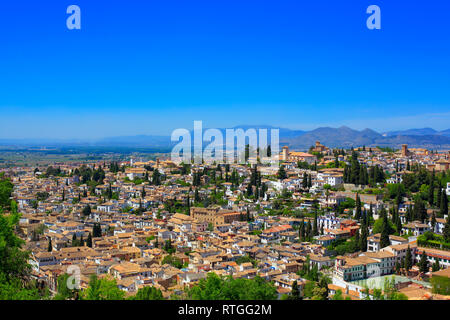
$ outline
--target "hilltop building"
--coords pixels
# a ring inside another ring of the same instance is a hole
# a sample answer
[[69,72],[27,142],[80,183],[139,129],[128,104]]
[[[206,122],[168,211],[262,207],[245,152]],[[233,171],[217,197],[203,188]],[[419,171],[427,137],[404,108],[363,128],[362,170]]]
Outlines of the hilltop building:
[[303,152],[295,152],[289,151],[289,147],[285,145],[282,149],[281,157],[282,161],[289,161],[296,162],[300,161],[302,162],[306,162],[309,164],[313,164],[316,160],[317,162],[317,157],[311,154]]

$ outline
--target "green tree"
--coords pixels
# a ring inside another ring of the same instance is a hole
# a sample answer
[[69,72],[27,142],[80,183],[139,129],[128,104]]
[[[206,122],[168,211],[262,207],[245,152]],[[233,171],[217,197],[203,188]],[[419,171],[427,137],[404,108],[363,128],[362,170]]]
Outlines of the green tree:
[[0,175],[0,208],[8,209],[11,203],[10,199],[12,191],[14,186],[10,179],[5,177],[3,172],[1,172]]
[[281,180],[286,179],[287,177],[287,173],[286,173],[284,165],[281,165],[279,168],[279,170],[277,174],[277,178]]
[[161,263],[163,264],[167,264],[171,265],[176,268],[181,269],[183,266],[183,261],[178,258],[171,255],[168,255],[164,257]]
[[102,235],[102,232],[101,227],[99,223],[94,223],[93,228],[93,232],[92,230],[93,236],[94,238],[99,237],[103,236]]
[[315,287],[313,290],[313,293],[312,300],[327,300],[327,290],[324,288],[319,287]]
[[416,219],[418,219],[424,222],[427,220],[427,211],[425,207],[424,203],[421,198],[417,198],[416,202],[415,203],[413,213]]
[[336,153],[335,157],[334,166],[335,168],[339,168],[340,163],[339,165],[339,163],[338,156]]
[[447,242],[450,242],[450,216],[447,216],[447,219],[444,226],[443,233],[444,240]]
[[450,278],[447,276],[441,276],[433,275],[430,281],[432,285],[432,292],[444,295],[450,295]]
[[317,236],[319,233],[318,229],[317,216],[317,211],[315,211],[314,216],[313,228],[312,232],[314,236]]
[[195,285],[191,288],[186,289],[187,298],[194,300],[273,300],[277,298],[277,292],[275,287],[269,282],[258,276],[252,279],[234,279],[230,276],[226,277],[221,277],[214,273],[208,273],[206,279],[200,279],[197,285]]
[[341,290],[337,290],[335,294],[331,299],[334,300],[344,300],[343,295]]
[[85,216],[87,216],[91,214],[91,209],[90,205],[88,205],[84,207],[82,211],[82,214]]
[[78,290],[76,289],[69,289],[68,285],[67,285],[69,277],[70,277],[68,273],[64,273],[57,278],[57,293],[54,297],[53,299],[56,300],[68,300],[77,299],[78,295]]
[[429,271],[429,264],[425,251],[423,251],[418,266],[419,264],[419,269],[421,273],[425,273]]
[[448,215],[448,196],[447,196],[445,191],[443,191],[441,195],[440,212],[440,216],[443,217],[446,215]]
[[161,183],[161,175],[158,169],[156,169],[153,171],[152,178],[152,184],[155,185],[160,185]]
[[356,200],[356,209],[355,218],[356,220],[360,220],[361,218],[361,201],[359,196],[357,193]]
[[440,270],[440,265],[438,259],[435,259],[435,261],[432,266],[432,272],[435,272]]
[[382,248],[386,247],[390,245],[389,232],[390,231],[388,219],[389,218],[385,217],[381,219],[383,219],[381,234],[380,239],[380,248]]
[[130,297],[129,300],[164,300],[161,290],[151,286],[145,286],[147,287],[140,288],[135,295]]
[[401,272],[401,265],[399,261],[397,261],[395,265],[395,269],[397,274],[399,275]]
[[77,239],[76,233],[74,233],[72,237],[72,239],[71,246],[74,247],[79,246],[79,241]]
[[359,249],[363,252],[366,252],[367,250],[367,240],[369,232],[367,224],[367,222],[363,222],[362,226],[361,227],[361,233],[359,245]]
[[308,176],[306,172],[304,172],[303,177],[302,183],[302,187],[303,189],[307,189],[308,185]]
[[292,288],[290,294],[290,300],[301,300],[302,298],[301,296],[299,287],[297,281],[295,280],[292,285]]
[[123,300],[124,298],[125,292],[121,290],[117,287],[117,284],[115,279],[104,278],[100,279],[95,275],[91,275],[88,288],[83,291],[81,297],[85,300]]
[[245,156],[244,154],[245,158],[245,162],[247,162],[249,158],[250,148],[249,144],[246,144],[245,147]]
[[92,248],[92,236],[91,232],[89,232],[88,237],[86,241],[86,244],[87,246]]
[[[29,257],[29,251],[21,249],[25,242],[17,236],[14,232],[19,222],[20,216],[17,212],[17,209],[13,209],[8,216],[1,212],[8,207],[14,207],[14,204],[1,202],[0,209],[0,300],[32,300],[39,299],[46,293],[40,291],[35,281],[30,280],[31,267],[28,263]],[[5,179],[2,186],[0,181],[0,188],[8,188],[8,184]],[[5,190],[0,190],[0,193],[5,192]]]
[[409,272],[409,271],[413,265],[413,262],[411,250],[409,246],[409,244],[407,250],[406,255],[404,261],[404,267],[406,274],[407,276]]

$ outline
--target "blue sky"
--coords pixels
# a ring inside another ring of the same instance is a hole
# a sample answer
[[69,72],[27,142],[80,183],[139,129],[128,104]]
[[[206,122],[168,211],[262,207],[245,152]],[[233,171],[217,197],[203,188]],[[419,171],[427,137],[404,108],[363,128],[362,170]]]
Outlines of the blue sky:
[[[33,1],[14,0],[0,2],[0,138],[93,138],[121,135],[150,134],[169,134],[175,128],[192,128],[194,120],[203,120],[204,127],[229,127],[241,124],[265,124],[307,130],[322,126],[349,126],[356,129],[371,128],[380,131],[419,127],[450,128],[450,2],[445,0],[401,1],[360,0],[356,1],[304,1],[204,0],[54,1],[47,0]],[[367,30],[366,25],[366,7],[376,3],[381,9],[381,30]],[[66,26],[66,7],[76,3],[81,9],[81,30],[68,30]]]

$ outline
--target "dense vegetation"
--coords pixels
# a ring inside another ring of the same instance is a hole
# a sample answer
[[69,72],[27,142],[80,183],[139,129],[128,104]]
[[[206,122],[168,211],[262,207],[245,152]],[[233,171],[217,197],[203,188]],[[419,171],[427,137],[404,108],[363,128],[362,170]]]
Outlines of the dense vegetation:
[[[17,204],[13,201],[9,201],[13,187],[9,179],[5,178],[3,174],[0,174],[0,300],[10,299],[13,300],[38,299],[48,297],[48,292],[38,285],[35,281],[31,280],[30,275],[31,268],[28,262],[29,252],[21,249],[24,241],[15,235],[15,230],[19,221],[20,217],[17,211]],[[5,212],[8,208],[10,210],[9,215]]]
[[205,279],[201,279],[198,284],[189,289],[186,290],[187,298],[194,300],[273,300],[277,298],[277,292],[275,287],[269,282],[259,277],[255,277],[254,279],[233,279],[231,276],[227,277],[221,277],[214,273],[209,273]]

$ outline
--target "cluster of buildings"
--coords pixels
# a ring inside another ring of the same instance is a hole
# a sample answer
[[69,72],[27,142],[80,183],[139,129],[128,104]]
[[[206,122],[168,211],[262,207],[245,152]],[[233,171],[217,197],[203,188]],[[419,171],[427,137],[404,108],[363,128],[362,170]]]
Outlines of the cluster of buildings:
[[[22,214],[20,221],[20,235],[27,240],[26,246],[32,253],[33,275],[55,292],[58,277],[74,265],[80,269],[82,287],[86,287],[92,274],[113,276],[119,287],[131,295],[144,286],[153,286],[161,289],[165,297],[182,293],[185,287],[193,285],[209,272],[241,278],[252,278],[258,275],[275,284],[280,294],[288,293],[295,280],[302,286],[307,282],[297,274],[309,256],[311,264],[328,271],[333,280],[330,293],[344,287],[347,292],[356,292],[353,297],[362,298],[361,286],[347,287],[353,281],[393,274],[396,262],[401,261],[409,247],[415,260],[425,251],[431,263],[438,259],[442,269],[450,266],[450,251],[417,247],[416,237],[431,229],[431,225],[415,222],[405,223],[403,233],[414,237],[390,236],[390,247],[380,248],[380,234],[370,234],[366,251],[355,255],[336,256],[327,248],[335,241],[349,238],[360,232],[359,221],[352,219],[354,211],[346,209],[347,216],[339,216],[332,210],[349,198],[356,199],[357,193],[366,209],[371,208],[375,215],[383,202],[382,196],[353,192],[360,186],[349,186],[343,183],[343,169],[326,166],[336,160],[331,150],[317,142],[313,149],[314,154],[289,151],[289,147],[283,147],[280,158],[286,169],[287,178],[280,180],[270,168],[261,166],[258,170],[267,189],[259,199],[247,199],[246,192],[253,169],[246,165],[231,164],[227,173],[224,165],[218,167],[223,178],[235,170],[239,178],[239,186],[222,179],[218,185],[209,175],[202,175],[200,181],[202,187],[193,187],[194,173],[209,169],[217,170],[217,165],[192,165],[189,172],[182,174],[182,166],[166,160],[140,162],[124,160],[117,165],[125,170],[109,171],[109,163],[101,162],[52,164],[64,174],[46,177],[45,168],[19,167],[3,170],[11,177],[15,187],[13,193]],[[433,154],[419,150],[409,150],[405,145],[397,154],[387,153],[375,148],[359,150],[359,161],[369,166],[379,165],[385,172],[395,173],[396,166],[406,166],[407,162],[416,162],[436,170],[448,170],[448,154]],[[284,190],[291,191],[296,204],[292,210],[307,213],[318,208],[333,208],[316,218],[320,234],[310,242],[300,242],[298,228],[302,222],[314,222],[310,215],[302,218],[291,216],[269,214],[274,208],[274,199]],[[104,177],[101,183],[92,184],[75,173],[82,166],[95,170],[104,170]],[[203,199],[221,192],[222,202],[203,207],[194,204],[196,193]],[[298,161],[325,167],[318,170],[297,168]],[[156,169],[164,179],[160,184],[151,184],[151,178]],[[441,218],[432,231],[442,233],[445,220]],[[304,174],[311,178],[311,187],[304,191]],[[348,155],[338,155],[338,161],[348,162]],[[100,227],[101,236],[93,234],[94,227]],[[177,266],[165,258],[169,255],[178,262]],[[74,239],[81,241],[73,247]],[[324,155],[318,160],[317,153]],[[167,246],[173,249],[168,253]]]

